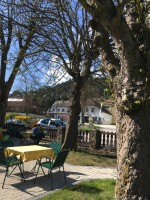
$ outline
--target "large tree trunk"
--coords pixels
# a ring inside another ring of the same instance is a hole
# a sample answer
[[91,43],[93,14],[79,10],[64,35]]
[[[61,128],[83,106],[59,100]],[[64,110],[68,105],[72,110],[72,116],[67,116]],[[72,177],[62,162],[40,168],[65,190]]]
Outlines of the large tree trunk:
[[72,92],[71,101],[71,103],[69,115],[69,120],[65,136],[64,145],[63,143],[63,148],[69,149],[72,150],[72,149],[76,150],[77,145],[78,129],[78,125],[79,115],[81,111],[80,98],[81,94],[80,89],[80,83],[77,84],[76,83]]
[[[89,22],[92,28],[97,31],[97,35],[94,41],[95,45],[100,48],[100,51],[102,55],[103,65],[109,74],[110,79],[112,80],[114,92],[115,93],[118,112],[117,115],[117,146],[118,166],[116,188],[115,199],[120,200],[149,200],[150,198],[150,153],[150,132],[149,128],[150,120],[149,113],[150,103],[148,103],[150,100],[150,51],[150,32],[147,23],[149,7],[148,1],[100,1],[94,0],[90,1],[82,0],[78,1],[90,12],[94,19]],[[110,38],[112,38],[114,45],[110,43]],[[137,9],[138,6],[141,10]]]
[[115,199],[120,200],[139,200],[137,199],[146,200],[150,200],[150,169],[149,171],[150,163],[150,130],[149,126],[150,118],[149,112],[150,104],[147,103],[131,114],[126,114],[118,110],[117,117],[117,146],[118,168],[117,179],[116,186]]

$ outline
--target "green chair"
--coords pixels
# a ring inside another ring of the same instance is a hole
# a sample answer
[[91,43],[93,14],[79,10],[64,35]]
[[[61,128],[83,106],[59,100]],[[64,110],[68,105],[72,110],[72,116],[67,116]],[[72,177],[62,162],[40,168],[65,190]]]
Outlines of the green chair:
[[0,142],[0,149],[4,149],[8,147],[12,147],[13,145],[13,141],[9,140],[3,140],[1,141]]
[[61,150],[61,146],[62,147],[61,143],[57,141],[54,141],[50,143],[49,146],[49,147],[53,149],[54,153],[54,154],[56,157]]
[[6,141],[10,140],[10,136],[8,135],[4,135],[2,141]]
[[[69,152],[69,150],[63,150],[59,152],[58,155],[57,155],[55,160],[50,158],[48,158],[50,159],[42,162],[42,158],[44,158],[44,156],[42,156],[40,160],[37,161],[38,166],[39,164],[36,175],[34,182],[34,186],[35,184],[39,170],[40,166],[43,172],[43,168],[47,168],[48,169],[48,173],[49,177],[51,180],[51,190],[52,188],[52,170],[54,170],[54,169],[62,167],[63,169],[65,184],[66,182],[66,180],[64,168],[64,164]],[[45,173],[44,174],[45,176]]]
[[[17,167],[18,167],[20,171],[21,181],[25,181],[25,178],[24,178],[21,166],[21,164],[22,164],[24,163],[20,160],[22,159],[17,158],[17,156],[16,155],[8,156],[7,154],[7,150],[1,148],[0,151],[0,166],[5,167],[6,169],[4,178],[2,186],[3,189],[5,183],[6,177],[10,176],[16,168]],[[9,168],[12,168],[12,170],[9,174]]]
[[[61,146],[62,147],[61,143],[57,141],[54,141],[50,143],[49,146],[49,147],[53,149],[54,153],[54,157],[56,157],[61,150]],[[35,170],[33,171],[35,171],[38,161],[37,161],[34,167],[33,167],[31,171]]]

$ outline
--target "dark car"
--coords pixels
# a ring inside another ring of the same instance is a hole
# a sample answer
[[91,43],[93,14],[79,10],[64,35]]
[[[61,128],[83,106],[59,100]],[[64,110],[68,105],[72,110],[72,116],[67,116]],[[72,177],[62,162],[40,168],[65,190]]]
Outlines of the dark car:
[[31,124],[29,124],[21,120],[11,119],[8,120],[7,121],[6,119],[5,124],[13,124],[23,126],[27,128],[31,128]]

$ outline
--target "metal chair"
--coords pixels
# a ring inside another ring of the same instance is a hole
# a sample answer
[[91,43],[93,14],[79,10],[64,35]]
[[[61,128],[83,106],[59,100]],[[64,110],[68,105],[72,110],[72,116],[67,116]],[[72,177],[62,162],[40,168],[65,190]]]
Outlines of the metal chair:
[[54,153],[55,156],[59,155],[58,154],[61,150],[62,145],[61,144],[59,141],[54,141],[50,143],[49,146],[49,147],[53,149]]
[[[66,182],[66,180],[64,168],[64,164],[69,152],[69,150],[63,150],[59,152],[55,159],[53,159],[49,158],[49,159],[43,162],[42,163],[42,158],[44,158],[44,156],[42,156],[40,160],[37,161],[37,165],[39,165],[37,171],[36,176],[34,182],[34,186],[35,184],[39,170],[40,166],[43,171],[43,168],[47,168],[48,169],[48,173],[49,177],[51,180],[51,190],[52,188],[52,170],[54,170],[54,169],[62,167],[63,169],[65,184]],[[45,176],[45,173],[44,174]]]
[[[21,168],[21,164],[23,164],[23,163],[19,157],[18,159],[16,155],[8,156],[7,151],[5,148],[1,148],[0,151],[0,165],[6,168],[6,170],[2,186],[3,189],[5,183],[6,177],[10,176],[16,168],[17,167],[18,167],[20,171],[21,181],[25,181],[25,179],[23,175],[22,169]],[[9,174],[9,168],[11,167],[13,168],[11,172]]]
[[10,140],[10,136],[8,135],[4,135],[2,141],[6,141]]
[[[49,147],[53,149],[54,153],[54,157],[56,157],[61,150],[62,145],[61,144],[61,143],[57,141],[54,141],[50,143],[49,146]],[[38,160],[34,166],[31,171],[35,170],[35,169],[37,165],[38,162]]]

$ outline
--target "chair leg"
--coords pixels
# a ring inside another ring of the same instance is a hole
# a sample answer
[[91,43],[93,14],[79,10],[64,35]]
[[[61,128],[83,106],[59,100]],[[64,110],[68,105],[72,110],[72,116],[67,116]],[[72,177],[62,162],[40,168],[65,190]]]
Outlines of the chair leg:
[[41,167],[42,171],[45,177],[45,173],[42,166]]
[[53,189],[52,180],[52,171],[50,169],[50,173],[49,176],[50,174],[51,186],[51,191]]
[[37,165],[37,161],[36,163],[32,169],[30,170],[33,171],[34,170],[35,171]]
[[8,172],[8,168],[7,166],[5,176],[3,181],[2,188],[4,188],[4,186],[6,178]]
[[34,180],[34,186],[35,184],[39,170],[40,166],[39,164],[38,168],[35,179]]
[[24,182],[25,182],[25,178],[21,168],[21,164],[19,164],[18,167],[20,171],[21,180]]
[[[33,171],[35,171],[36,167],[38,164],[37,162],[41,162],[39,161],[38,160],[34,166],[31,171],[35,170]],[[42,167],[41,165],[41,167],[42,171],[45,176],[45,173]]]
[[63,165],[63,170],[65,183],[66,185],[66,179],[64,167]]
[[9,174],[9,177],[11,175],[16,168],[18,166],[15,166]]

